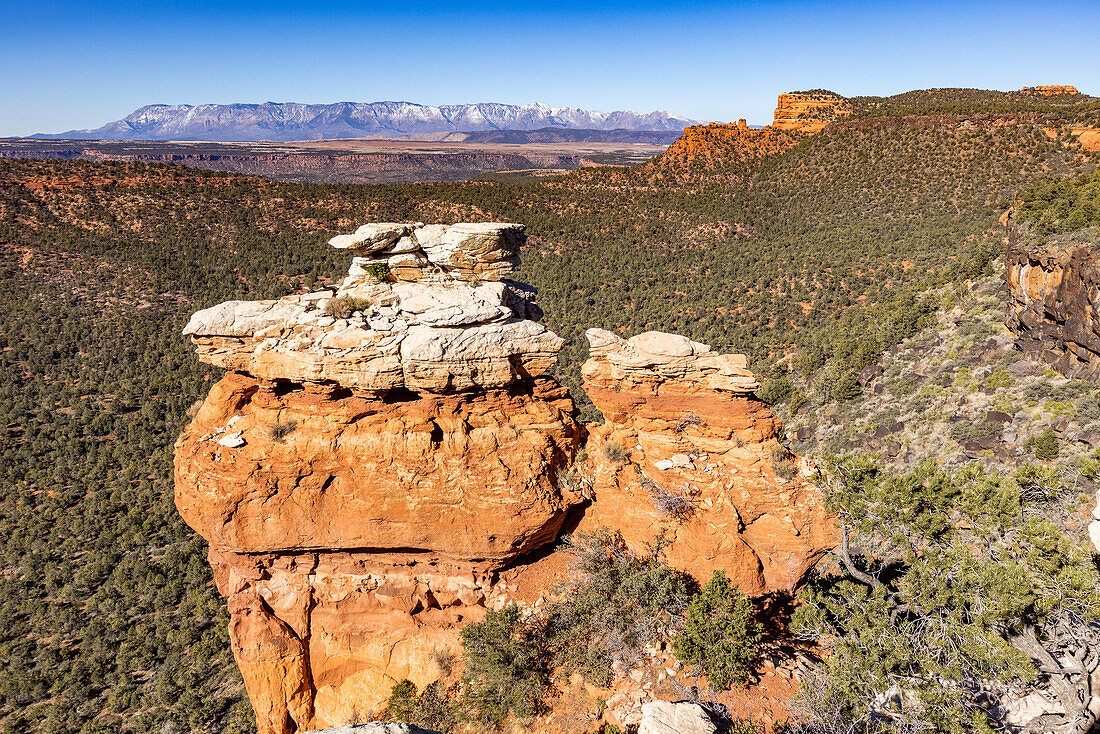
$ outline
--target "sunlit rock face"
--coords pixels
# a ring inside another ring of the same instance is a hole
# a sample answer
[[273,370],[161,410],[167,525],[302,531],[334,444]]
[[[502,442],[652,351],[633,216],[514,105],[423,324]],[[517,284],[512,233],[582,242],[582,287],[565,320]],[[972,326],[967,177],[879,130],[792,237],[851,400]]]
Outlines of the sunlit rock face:
[[1037,245],[1014,241],[1007,250],[1005,279],[1010,292],[1005,324],[1015,334],[1017,346],[1029,356],[1047,363],[1066,377],[1100,381],[1100,271],[1095,244],[1074,237],[1060,241]]
[[810,134],[818,132],[832,122],[851,115],[853,111],[849,102],[839,95],[829,92],[795,92],[779,94],[773,120],[772,127],[777,129]]
[[[626,340],[604,330],[588,330],[591,357],[583,366],[584,390],[604,415],[605,423],[592,429],[586,448],[592,467],[595,500],[585,513],[582,527],[604,525],[618,528],[630,543],[640,546],[661,537],[669,563],[704,582],[720,567],[750,595],[792,590],[836,540],[835,530],[817,491],[805,481],[810,469],[776,442],[780,427],[767,405],[753,395],[758,385],[743,355],[715,353],[710,347],[677,335],[649,332]],[[621,449],[627,459],[615,456]]]
[[[639,549],[663,532],[669,562],[705,581],[716,567],[725,569],[750,595],[792,589],[827,547],[833,533],[816,494],[799,478],[800,463],[784,454],[787,479],[775,474],[776,419],[753,394],[757,383],[742,356],[720,354],[683,337],[653,332],[625,340],[605,331],[589,331],[592,357],[584,367],[585,387],[608,421],[585,432],[568,392],[548,375],[563,341],[540,324],[533,288],[508,280],[524,237],[521,224],[372,223],[330,241],[354,255],[349,275],[337,289],[267,301],[225,303],[195,313],[185,329],[202,360],[227,369],[175,444],[176,505],[184,519],[209,542],[215,581],[228,600],[231,644],[255,710],[260,734],[282,734],[343,725],[382,712],[394,683],[407,678],[421,688],[445,675],[449,660],[461,660],[460,629],[512,601],[531,604],[549,591],[569,562],[551,549],[564,532],[610,527]],[[621,442],[636,470],[604,456],[611,441]],[[669,514],[665,510],[682,489],[692,511]],[[588,459],[576,460],[587,439]]]

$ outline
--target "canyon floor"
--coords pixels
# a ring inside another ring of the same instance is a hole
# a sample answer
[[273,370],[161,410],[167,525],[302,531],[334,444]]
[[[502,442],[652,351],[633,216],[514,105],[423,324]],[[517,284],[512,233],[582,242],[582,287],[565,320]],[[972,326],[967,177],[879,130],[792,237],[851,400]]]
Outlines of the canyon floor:
[[0,158],[16,158],[173,163],[203,169],[258,175],[278,180],[308,183],[403,183],[461,181],[484,174],[508,171],[512,177],[528,173],[533,177],[561,174],[582,167],[635,165],[662,153],[677,135],[666,133],[635,133],[631,136],[644,142],[610,142],[582,140],[555,140],[548,142],[501,142],[516,139],[539,138],[530,132],[510,136],[502,130],[498,140],[469,139],[473,134],[445,134],[395,139],[358,139],[288,142],[103,141],[41,140],[26,138],[0,139]]
[[[65,160],[60,142],[54,160],[0,159],[0,563],[0,731],[255,733],[257,721],[231,650],[230,620],[267,611],[249,591],[299,579],[297,567],[271,565],[268,579],[245,578],[242,558],[221,558],[237,578],[216,578],[205,540],[187,527],[173,503],[173,443],[224,376],[221,368],[200,362],[180,333],[192,314],[224,302],[257,302],[334,289],[349,271],[349,254],[322,243],[365,222],[523,222],[528,228],[517,279],[536,287],[546,326],[564,340],[547,377],[567,387],[579,413],[568,420],[536,421],[559,397],[496,386],[477,403],[478,430],[524,416],[541,433],[563,480],[591,477],[597,498],[634,498],[639,511],[659,492],[640,492],[645,477],[666,489],[683,487],[692,470],[707,514],[733,520],[710,483],[716,461],[665,450],[657,438],[715,440],[682,414],[655,432],[650,416],[615,403],[611,380],[590,368],[589,326],[624,336],[670,331],[747,359],[784,432],[727,449],[757,462],[734,476],[786,489],[771,473],[791,473],[790,452],[825,465],[833,454],[877,453],[884,470],[938,487],[959,485],[944,474],[910,476],[930,456],[943,471],[970,472],[966,491],[1006,490],[1004,539],[1043,535],[1061,577],[1044,587],[1029,555],[1040,543],[1010,548],[1032,577],[995,598],[1028,599],[1049,589],[1100,589],[1086,544],[1100,466],[1095,384],[1052,372],[1069,355],[1100,358],[1093,332],[1057,333],[1065,303],[1079,324],[1100,324],[1084,307],[1097,269],[1088,259],[1099,226],[1088,207],[1096,183],[1069,184],[1100,161],[1086,134],[1100,128],[1100,106],[1091,98],[961,90],[921,90],[887,99],[785,94],[771,129],[724,124],[692,127],[669,151],[637,167],[586,166],[535,183],[494,180],[506,166],[469,182],[364,186],[287,182],[134,158]],[[836,642],[868,630],[898,654],[864,654],[849,644],[831,679],[850,693],[885,693],[875,683],[913,661],[911,681],[956,681],[914,644],[910,612],[841,618],[836,600],[855,613],[912,600],[911,609],[939,610],[918,587],[892,585],[877,597],[848,580],[830,586],[840,565],[832,553],[813,576],[813,599],[831,603]],[[367,406],[358,398],[307,392],[262,388],[251,394],[247,422],[213,441],[201,439],[232,421],[205,415],[193,442],[221,471],[263,449],[285,454],[339,430],[312,414],[315,403]],[[340,148],[341,143],[254,147],[238,161],[239,146],[198,143],[192,154],[226,156],[252,174],[267,154],[290,175],[317,182],[316,165],[386,176],[413,160],[436,175],[470,176],[465,141],[423,140],[372,152]],[[797,651],[764,646],[746,688],[722,700],[734,717],[780,720],[796,679],[808,680]],[[1076,687],[1012,676],[982,704],[992,722],[1008,716],[1044,733],[1077,705]],[[418,439],[426,457],[458,460],[463,428],[446,397],[416,400],[397,392],[359,424],[424,407]],[[364,580],[370,570],[329,552],[333,573],[318,588],[318,630],[334,632],[322,687],[356,673],[339,644],[357,630],[321,614],[341,601],[337,582]],[[1001,260],[1010,209],[1032,210],[1031,225],[1068,235],[1084,225],[1078,246]],[[670,690],[643,672],[591,697],[590,708],[550,712],[592,734],[595,711],[634,713],[635,694]],[[948,551],[1003,541],[974,535],[975,517],[945,523],[937,503],[891,509],[894,519],[915,511],[949,536]],[[1023,356],[1000,321],[1013,296],[1000,289],[1004,272],[1030,290],[1013,324],[1058,349]],[[552,553],[527,574],[493,587],[531,605],[566,564]],[[1100,624],[1056,624],[1038,606],[1028,621],[1071,658]],[[427,581],[434,602],[416,614],[439,617],[481,604],[452,603],[459,576],[442,575]],[[547,505],[583,504],[549,481],[531,483],[528,495]],[[574,420],[591,433],[584,460],[567,438]],[[386,262],[396,270],[421,257],[395,242]],[[869,542],[852,551],[862,567],[880,570]],[[1075,298],[1046,298],[1051,283],[1075,283]],[[944,579],[942,556],[911,567]],[[990,627],[952,626],[963,640],[1006,621],[993,617]],[[288,340],[264,360],[303,357]],[[891,502],[894,486],[869,481],[869,494]],[[564,151],[602,163],[600,145]],[[242,335],[208,334],[212,350],[227,346]],[[540,541],[540,530],[509,521],[519,537]],[[275,625],[236,626],[246,644],[249,631],[286,631]],[[490,155],[509,156],[509,142],[493,141]],[[704,536],[684,533],[671,555]],[[653,650],[653,663],[669,663],[667,647]],[[513,165],[529,172],[533,147]],[[740,518],[748,536],[767,526]],[[215,581],[238,598],[231,610]],[[593,505],[587,515],[623,520]],[[964,584],[951,599],[975,598]],[[270,597],[292,609],[293,594]],[[948,513],[961,508],[941,492]],[[347,621],[384,613],[375,607]],[[1030,209],[1017,200],[1034,191]]]

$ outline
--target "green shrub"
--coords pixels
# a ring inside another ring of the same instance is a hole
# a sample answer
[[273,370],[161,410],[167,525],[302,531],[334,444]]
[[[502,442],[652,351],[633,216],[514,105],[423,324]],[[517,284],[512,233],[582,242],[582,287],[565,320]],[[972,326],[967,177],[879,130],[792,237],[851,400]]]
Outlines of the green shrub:
[[1066,480],[1054,466],[1025,463],[1015,470],[1013,477],[1020,489],[1022,500],[1026,502],[1039,502],[1051,500],[1062,494],[1068,487]]
[[386,263],[374,263],[367,267],[367,272],[380,283],[385,282],[392,279],[392,274],[389,267]]
[[1000,388],[1007,388],[1015,384],[1015,379],[1004,367],[998,367],[992,371],[990,375],[986,377],[985,381],[987,386],[995,389]]
[[850,371],[839,377],[833,385],[831,390],[831,394],[834,400],[841,401],[845,401],[852,400],[859,397],[861,390],[856,373],[854,371]]
[[612,666],[615,662],[628,669],[641,662],[644,648],[668,637],[679,625],[690,594],[690,577],[671,568],[659,558],[656,550],[646,556],[631,552],[619,534],[602,529],[594,533],[571,537],[567,544],[576,557],[571,580],[557,589],[557,600],[544,607],[543,635],[554,663],[568,672],[579,672],[596,685],[608,685],[612,678]]
[[524,622],[520,608],[513,603],[498,611],[489,611],[483,621],[466,626],[460,632],[466,660],[463,676],[464,704],[485,724],[500,722],[510,714],[523,719],[534,717],[542,708],[542,697],[550,680],[545,653],[534,628]]
[[808,379],[819,369],[825,364],[825,355],[819,347],[813,346],[801,349],[794,360],[794,366],[802,374],[804,378]]
[[[1040,514],[1014,479],[973,463],[952,474],[930,459],[904,475],[888,474],[876,459],[864,455],[826,461],[822,482],[827,508],[843,520],[836,572],[819,573],[799,595],[804,603],[796,609],[791,628],[801,634],[818,634],[831,653],[802,692],[812,710],[852,722],[872,719],[887,706],[891,719],[913,724],[905,731],[988,732],[997,721],[998,690],[1031,690],[1052,650],[1098,648],[1095,626],[1100,602],[1100,580],[1089,547]],[[1049,685],[1073,685],[1074,671],[1054,671]],[[1082,715],[1083,702],[1061,720],[1060,727]],[[1041,468],[1020,473],[1019,480],[1042,479]],[[883,704],[883,696],[896,682],[902,694]],[[858,727],[849,731],[876,732],[881,729]],[[795,731],[823,731],[810,726]]]
[[757,395],[761,400],[770,405],[775,405],[781,403],[789,397],[794,392],[794,387],[789,378],[785,376],[773,378],[765,380],[762,387],[757,391]]
[[1027,439],[1024,444],[1024,449],[1030,452],[1038,459],[1042,461],[1050,461],[1056,459],[1059,454],[1059,445],[1057,435],[1051,427],[1047,427],[1044,431],[1037,436],[1032,436]]
[[801,390],[795,389],[790,396],[789,405],[790,413],[793,415],[804,406],[808,403],[808,398]]
[[742,682],[756,654],[761,631],[754,618],[754,609],[752,604],[737,587],[730,582],[722,570],[715,570],[712,579],[692,598],[686,613],[685,632],[673,638],[673,649],[678,659],[685,663],[701,665],[713,689],[724,690]]
[[427,685],[423,693],[419,693],[415,685],[406,679],[394,684],[384,715],[387,720],[401,722],[438,731],[450,731],[459,721],[459,712],[448,696],[440,680]]
[[1087,480],[1096,480],[1100,475],[1100,449],[1089,455],[1079,457],[1079,471]]

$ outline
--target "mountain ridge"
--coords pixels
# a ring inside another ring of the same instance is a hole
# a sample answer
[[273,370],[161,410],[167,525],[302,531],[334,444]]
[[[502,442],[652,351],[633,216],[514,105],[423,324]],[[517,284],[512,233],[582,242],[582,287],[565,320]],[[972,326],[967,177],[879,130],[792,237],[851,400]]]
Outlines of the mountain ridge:
[[234,141],[272,140],[280,141],[377,136],[400,136],[421,133],[477,132],[499,130],[533,130],[546,128],[603,130],[666,131],[681,130],[699,121],[660,110],[644,113],[622,110],[603,112],[571,107],[553,107],[540,103],[517,105],[490,102],[437,106],[398,101],[382,101],[366,103],[344,102],[321,104],[285,102],[179,105],[157,104],[143,106],[123,118],[92,129],[71,130],[59,133],[37,133],[29,137],[44,139],[173,140]]

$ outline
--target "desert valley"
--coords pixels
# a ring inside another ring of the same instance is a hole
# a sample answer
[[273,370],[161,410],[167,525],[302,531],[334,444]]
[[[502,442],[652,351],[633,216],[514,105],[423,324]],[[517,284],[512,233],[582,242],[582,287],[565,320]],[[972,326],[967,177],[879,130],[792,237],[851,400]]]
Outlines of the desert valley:
[[298,732],[594,734],[1092,732],[1100,720],[1100,175],[1100,100],[1065,84],[1006,92],[950,88],[851,98],[823,89],[779,93],[771,125],[640,123],[588,116],[574,126],[443,130],[382,138],[201,140],[98,138],[0,140],[0,539],[0,732]]

